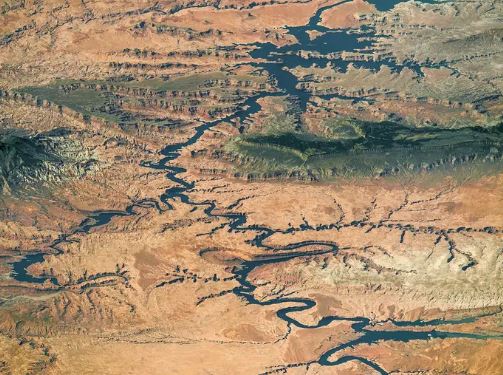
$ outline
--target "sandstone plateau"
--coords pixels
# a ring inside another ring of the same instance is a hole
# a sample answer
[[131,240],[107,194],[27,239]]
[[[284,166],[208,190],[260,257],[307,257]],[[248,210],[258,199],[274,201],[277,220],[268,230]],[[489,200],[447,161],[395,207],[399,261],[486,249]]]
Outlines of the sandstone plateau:
[[412,1],[382,0],[220,0],[102,1],[4,0],[0,5],[0,374],[394,374],[503,375],[503,0]]

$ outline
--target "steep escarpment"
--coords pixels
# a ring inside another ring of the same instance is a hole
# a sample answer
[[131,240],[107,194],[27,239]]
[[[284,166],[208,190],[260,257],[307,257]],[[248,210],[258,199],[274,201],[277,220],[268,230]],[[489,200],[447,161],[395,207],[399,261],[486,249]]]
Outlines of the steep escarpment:
[[82,374],[258,374],[287,373],[396,374],[503,374],[503,275],[503,170],[501,50],[501,1],[300,0],[144,1],[13,1],[0,5],[0,186],[0,373]]

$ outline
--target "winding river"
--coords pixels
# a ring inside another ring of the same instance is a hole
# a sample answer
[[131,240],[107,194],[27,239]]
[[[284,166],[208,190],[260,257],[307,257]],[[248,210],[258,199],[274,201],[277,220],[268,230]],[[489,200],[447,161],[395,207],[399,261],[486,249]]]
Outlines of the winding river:
[[[313,329],[326,326],[335,321],[350,321],[353,330],[361,336],[328,350],[317,359],[306,363],[280,365],[264,373],[280,372],[290,367],[308,366],[315,363],[324,366],[336,366],[351,361],[357,361],[371,368],[381,375],[388,373],[378,364],[367,358],[345,355],[335,359],[335,355],[345,349],[362,344],[372,344],[385,341],[403,341],[454,338],[487,339],[485,335],[437,330],[436,327],[476,321],[480,317],[468,318],[456,321],[438,320],[428,321],[400,321],[392,322],[398,330],[378,330],[367,317],[326,316],[313,325],[307,325],[291,317],[289,314],[313,309],[317,302],[308,298],[275,298],[265,301],[257,299],[254,294],[256,287],[249,279],[249,274],[255,269],[267,264],[277,264],[298,258],[330,253],[337,254],[338,249],[335,243],[314,240],[295,243],[282,247],[272,247],[265,244],[266,240],[278,231],[265,227],[247,224],[246,214],[233,212],[215,213],[217,206],[213,201],[194,202],[190,198],[187,192],[195,187],[195,183],[180,176],[187,170],[172,164],[185,148],[194,144],[210,129],[223,121],[238,119],[242,122],[247,118],[260,110],[257,100],[262,97],[281,94],[287,94],[294,98],[301,111],[305,110],[310,94],[297,88],[297,79],[283,68],[310,65],[314,62],[324,65],[331,60],[324,58],[306,60],[296,55],[299,50],[313,51],[327,53],[345,50],[353,51],[368,46],[369,42],[358,39],[363,35],[343,30],[330,30],[318,25],[323,11],[346,2],[342,2],[319,9],[306,26],[288,28],[289,32],[296,37],[300,43],[279,48],[267,43],[257,45],[251,56],[267,61],[254,64],[268,71],[276,80],[280,92],[276,94],[260,93],[246,99],[237,112],[224,118],[198,126],[191,137],[184,142],[167,146],[161,151],[162,157],[159,162],[144,162],[143,166],[166,171],[166,178],[177,185],[164,192],[158,199],[148,199],[133,203],[123,211],[104,211],[92,213],[72,232],[57,239],[51,247],[56,255],[61,253],[59,245],[71,241],[71,235],[78,233],[88,233],[91,229],[105,225],[115,217],[136,215],[135,208],[139,207],[156,209],[160,211],[175,209],[174,200],[193,206],[202,206],[207,217],[225,218],[227,223],[213,230],[215,231],[227,226],[230,233],[248,231],[256,233],[250,244],[270,253],[270,256],[244,262],[234,271],[238,285],[232,291],[234,295],[250,304],[262,306],[278,306],[277,317],[287,323],[289,333],[292,327],[303,329]],[[44,253],[33,253],[12,264],[12,277],[20,282],[41,284],[48,281],[57,286],[57,280],[50,276],[32,276],[28,271],[28,266],[44,261]],[[373,1],[381,9],[389,8],[400,1],[377,1]],[[323,35],[311,41],[308,36],[308,30],[322,31]],[[315,230],[307,224],[303,227],[286,229],[283,233],[299,230]],[[342,69],[347,68],[347,63],[336,60]],[[302,251],[306,246],[318,248],[319,250]],[[361,62],[367,66],[377,63]],[[394,64],[393,69],[401,69]],[[388,61],[381,64],[393,64]],[[287,303],[289,307],[280,307]],[[416,327],[423,327],[415,331]]]

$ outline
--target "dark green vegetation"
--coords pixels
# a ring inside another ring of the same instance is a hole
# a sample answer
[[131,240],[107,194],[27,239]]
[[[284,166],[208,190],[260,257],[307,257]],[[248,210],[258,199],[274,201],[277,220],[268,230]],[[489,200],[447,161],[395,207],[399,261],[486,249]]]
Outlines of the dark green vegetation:
[[132,87],[146,88],[154,90],[158,92],[169,91],[183,91],[188,92],[196,90],[204,86],[206,82],[210,82],[218,80],[225,80],[227,75],[223,72],[213,72],[215,73],[197,74],[177,78],[169,80],[155,79],[150,79],[139,81],[132,81],[125,83],[125,86]]
[[441,129],[433,127],[417,128],[409,127],[390,122],[373,123],[349,120],[345,119],[331,124],[331,137],[323,137],[304,132],[290,132],[251,134],[239,136],[226,145],[226,150],[238,159],[241,169],[248,173],[271,174],[299,172],[307,172],[315,178],[335,176],[382,176],[401,173],[428,171],[438,168],[454,168],[475,163],[485,163],[501,161],[503,146],[503,125],[490,128],[473,127],[460,129]]
[[176,125],[177,121],[186,117],[200,116],[212,118],[233,111],[236,104],[242,99],[243,95],[267,83],[267,77],[257,74],[230,74],[222,72],[196,74],[167,80],[158,78],[154,79],[134,80],[129,77],[118,77],[105,81],[83,81],[59,80],[45,86],[18,88],[19,93],[28,94],[40,101],[45,101],[74,111],[82,115],[85,120],[89,121],[93,117],[121,125],[145,124],[160,125]]
[[7,130],[0,132],[0,187],[3,194],[15,193],[20,194],[30,191],[41,192],[41,188],[68,178],[81,176],[94,167],[95,161],[82,151],[81,145],[67,139],[67,132],[62,129],[36,135],[31,135],[15,130]]
[[102,93],[90,88],[82,87],[76,82],[67,82],[59,84],[58,83],[40,87],[27,87],[18,91],[29,94],[42,100],[46,100],[52,103],[69,108],[84,115],[87,119],[92,115],[102,117],[106,120],[112,120],[120,118],[108,107],[114,102],[112,96],[106,93]]
[[18,90],[19,92],[32,95],[40,100],[45,100],[51,103],[67,108],[81,114],[85,120],[90,120],[92,116],[111,122],[123,124],[134,123],[139,121],[146,122],[150,120],[148,117],[136,114],[123,108],[124,104],[135,105],[141,105],[134,97],[126,97],[127,92],[122,94],[119,92],[121,87],[125,90],[130,87],[126,82],[117,87],[117,91],[110,90],[105,86],[106,82],[94,81],[87,81],[83,82],[77,81],[58,81],[50,85],[38,87],[28,87]]

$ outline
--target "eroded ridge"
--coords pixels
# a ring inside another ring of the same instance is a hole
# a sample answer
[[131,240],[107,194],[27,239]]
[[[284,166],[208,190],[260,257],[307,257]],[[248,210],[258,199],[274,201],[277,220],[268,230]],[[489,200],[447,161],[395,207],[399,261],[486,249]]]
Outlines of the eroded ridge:
[[[0,109],[2,132],[2,221],[0,225],[0,322],[1,372],[68,373],[302,373],[380,374],[431,373],[499,374],[503,349],[501,276],[503,240],[501,157],[501,81],[498,75],[500,2],[380,2],[352,1],[190,2],[98,4],[5,3],[0,14],[5,20],[0,55],[10,62],[0,67]],[[247,360],[229,367],[229,357]]]

